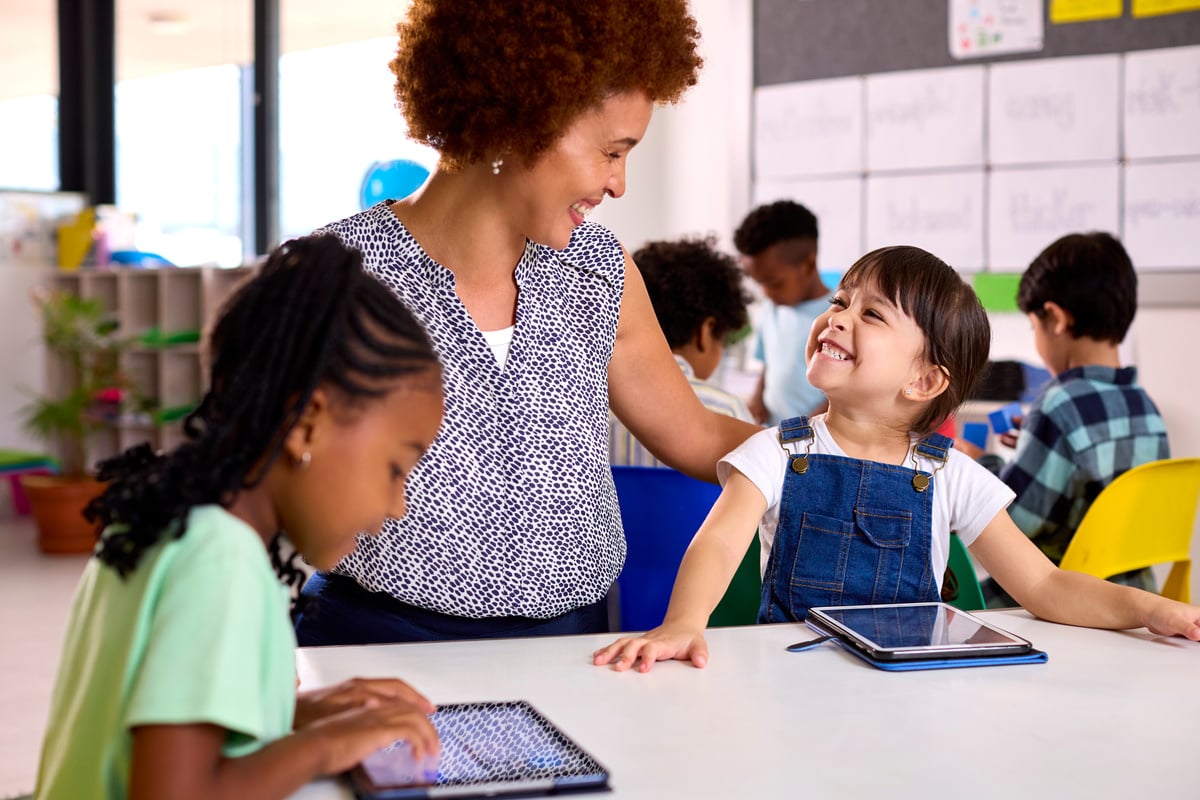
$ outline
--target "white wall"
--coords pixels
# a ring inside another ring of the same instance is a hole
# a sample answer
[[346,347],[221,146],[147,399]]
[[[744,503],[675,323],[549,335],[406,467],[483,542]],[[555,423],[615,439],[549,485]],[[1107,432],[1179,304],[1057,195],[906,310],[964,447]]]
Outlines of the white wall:
[[741,0],[692,0],[692,12],[701,27],[700,49],[705,61],[698,84],[689,90],[679,105],[658,108],[646,136],[629,157],[626,195],[618,200],[607,199],[592,217],[614,231],[628,250],[633,251],[649,240],[713,233],[727,250],[732,250],[732,231],[749,210],[750,182],[750,128],[752,93],[752,56],[751,3]]

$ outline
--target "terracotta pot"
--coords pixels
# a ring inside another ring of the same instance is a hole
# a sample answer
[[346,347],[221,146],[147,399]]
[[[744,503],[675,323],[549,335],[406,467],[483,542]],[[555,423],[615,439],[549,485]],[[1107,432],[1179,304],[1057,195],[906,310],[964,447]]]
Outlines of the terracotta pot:
[[73,478],[50,475],[25,475],[20,477],[22,486],[29,500],[31,512],[38,530],[38,546],[42,552],[56,554],[71,554],[90,553],[96,546],[98,532],[95,526],[84,518],[82,513],[87,504],[104,489],[105,484],[89,478]]

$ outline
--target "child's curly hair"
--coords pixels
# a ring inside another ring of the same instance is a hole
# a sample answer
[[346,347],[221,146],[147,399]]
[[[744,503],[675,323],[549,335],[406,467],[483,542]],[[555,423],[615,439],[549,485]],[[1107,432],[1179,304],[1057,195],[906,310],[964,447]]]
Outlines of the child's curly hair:
[[748,325],[747,306],[751,299],[743,288],[741,271],[733,257],[718,250],[715,237],[710,235],[666,241],[651,241],[633,253],[632,257],[642,275],[657,318],[670,347],[674,349],[690,343],[707,319],[714,319],[713,335],[722,340]]
[[408,122],[410,138],[439,150],[442,166],[450,170],[503,156],[529,165],[550,148],[579,114],[617,93],[641,89],[655,104],[674,103],[696,80],[702,60],[696,51],[700,33],[685,0],[610,0],[574,4],[543,0],[413,0],[407,17],[398,24],[398,53],[391,63],[397,100]]

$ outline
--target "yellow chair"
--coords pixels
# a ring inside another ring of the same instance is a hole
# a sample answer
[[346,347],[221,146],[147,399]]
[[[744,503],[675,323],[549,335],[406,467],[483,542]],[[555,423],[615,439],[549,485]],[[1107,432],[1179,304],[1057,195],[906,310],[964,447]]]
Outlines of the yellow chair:
[[1089,508],[1068,547],[1060,564],[1061,568],[1081,572],[1105,579],[1127,571],[1168,563],[1174,564],[1161,591],[1162,596],[1190,603],[1191,544],[1200,494],[1200,458],[1174,458],[1147,463],[1126,471],[1104,488]]

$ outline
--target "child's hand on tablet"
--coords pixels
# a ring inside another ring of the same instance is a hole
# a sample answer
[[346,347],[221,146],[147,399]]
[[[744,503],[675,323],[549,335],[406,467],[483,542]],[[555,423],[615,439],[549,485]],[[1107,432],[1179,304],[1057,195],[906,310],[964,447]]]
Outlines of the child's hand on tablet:
[[416,764],[430,763],[441,752],[437,730],[423,709],[403,700],[393,699],[371,706],[362,706],[324,717],[298,732],[296,736],[315,737],[323,740],[323,755],[320,772],[326,776],[346,771],[374,752],[393,745],[399,740],[404,740]]
[[611,663],[615,671],[624,671],[634,667],[640,672],[648,672],[656,660],[689,660],[698,668],[704,667],[708,658],[708,649],[703,634],[703,630],[665,624],[635,638],[621,638],[612,644],[593,653],[593,663],[598,666]]
[[434,704],[404,681],[391,678],[370,679],[366,678],[356,678],[334,685],[297,693],[294,727],[297,731],[327,716],[357,707],[371,707],[397,700],[405,701],[414,705],[427,714],[431,714],[437,709]]

